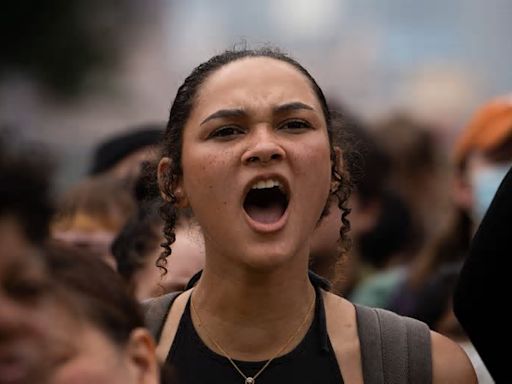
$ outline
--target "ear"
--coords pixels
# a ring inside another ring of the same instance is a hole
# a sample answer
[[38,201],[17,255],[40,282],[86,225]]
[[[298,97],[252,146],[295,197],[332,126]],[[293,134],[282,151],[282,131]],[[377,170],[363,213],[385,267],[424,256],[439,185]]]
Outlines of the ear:
[[167,188],[170,187],[173,194],[176,199],[175,205],[180,208],[185,208],[189,206],[188,199],[184,190],[183,183],[183,178],[179,177],[177,180],[173,180],[171,185],[169,187],[172,160],[168,157],[163,157],[160,161],[157,168],[157,174],[159,187],[162,198],[166,201],[171,201],[171,196],[169,196],[167,192]]
[[154,341],[148,330],[144,328],[136,328],[131,333],[126,350],[129,361],[135,375],[135,383],[140,384],[154,384],[159,382],[159,368],[155,352],[156,346]]

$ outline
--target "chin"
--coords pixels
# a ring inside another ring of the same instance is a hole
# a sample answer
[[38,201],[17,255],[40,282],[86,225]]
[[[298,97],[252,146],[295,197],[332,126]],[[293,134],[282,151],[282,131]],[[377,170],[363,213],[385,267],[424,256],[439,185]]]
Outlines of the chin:
[[281,246],[279,249],[273,249],[266,246],[261,246],[249,253],[244,254],[243,259],[239,260],[249,269],[261,272],[270,272],[277,270],[294,262],[296,253]]

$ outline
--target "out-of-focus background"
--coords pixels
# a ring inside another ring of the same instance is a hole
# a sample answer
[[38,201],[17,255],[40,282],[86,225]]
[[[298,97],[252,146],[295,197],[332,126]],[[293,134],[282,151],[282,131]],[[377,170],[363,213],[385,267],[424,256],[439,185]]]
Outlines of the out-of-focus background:
[[433,0],[427,1],[391,0],[262,0],[258,1],[156,0],[139,1],[129,0],[18,0],[4,1],[0,15],[0,123],[19,131],[28,138],[42,140],[59,156],[60,164],[58,183],[62,188],[78,180],[88,168],[92,147],[106,137],[137,123],[165,121],[171,101],[180,83],[196,64],[215,53],[236,45],[261,46],[269,43],[281,47],[308,67],[329,96],[336,98],[367,121],[376,121],[397,110],[408,111],[416,117],[430,122],[440,145],[448,147],[475,107],[491,97],[509,92],[512,85],[512,3],[508,0]]
[[[352,177],[354,191],[349,200],[352,247],[341,260],[339,251],[340,213],[333,205],[311,237],[310,269],[333,282],[333,291],[359,304],[383,308],[425,321],[431,328],[458,342],[468,353],[482,384],[494,384],[484,364],[492,370],[494,345],[486,342],[502,336],[485,335],[473,345],[453,313],[453,290],[470,247],[470,242],[502,179],[512,165],[512,97],[494,98],[512,93],[512,0],[209,0],[3,0],[0,17],[0,285],[22,286],[31,279],[10,270],[31,271],[19,265],[16,251],[27,252],[27,264],[49,237],[103,260],[116,269],[139,301],[181,289],[205,263],[205,248],[202,230],[190,210],[179,210],[177,224],[172,223],[176,236],[165,278],[155,266],[161,254],[165,221],[158,214],[161,201],[154,170],[146,162],[158,160],[156,151],[177,88],[196,65],[228,48],[278,46],[308,68],[325,93],[332,107],[345,118],[332,138],[343,150],[343,162]],[[0,306],[0,334],[25,336],[15,319],[40,319],[25,314],[45,309],[9,288],[0,299],[19,305]],[[499,289],[489,281],[473,284],[480,290],[468,307],[480,311]],[[4,353],[0,376],[17,371],[9,366],[32,367]],[[79,263],[75,272],[92,286],[103,278]],[[12,349],[9,338],[0,338],[0,352]],[[58,168],[56,184],[50,179],[52,157]],[[117,296],[99,311],[121,304]],[[93,299],[110,300],[107,295],[92,293]],[[50,356],[45,340],[40,356]],[[48,324],[56,324],[50,309]],[[502,281],[489,273],[489,280]]]

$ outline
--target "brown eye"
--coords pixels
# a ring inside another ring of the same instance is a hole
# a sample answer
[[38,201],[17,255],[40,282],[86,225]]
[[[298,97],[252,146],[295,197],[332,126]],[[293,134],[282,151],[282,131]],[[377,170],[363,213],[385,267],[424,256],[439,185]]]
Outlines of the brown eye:
[[295,131],[297,133],[301,131],[307,130],[311,128],[311,124],[305,121],[301,120],[288,120],[281,125],[280,128],[285,130],[294,132]]
[[213,138],[224,139],[224,140],[233,138],[244,133],[244,132],[240,127],[234,126],[226,126],[217,129],[210,134],[208,138]]

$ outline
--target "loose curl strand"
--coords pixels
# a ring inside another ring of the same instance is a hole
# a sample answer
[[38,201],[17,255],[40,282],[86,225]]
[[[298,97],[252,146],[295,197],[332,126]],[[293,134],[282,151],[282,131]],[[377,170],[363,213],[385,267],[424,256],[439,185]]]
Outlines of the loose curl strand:
[[177,209],[176,207],[177,199],[173,192],[173,185],[176,178],[175,174],[172,169],[173,167],[171,164],[171,169],[167,174],[162,176],[163,177],[161,189],[162,193],[164,196],[164,201],[159,209],[160,216],[162,217],[164,224],[163,230],[164,240],[160,245],[163,249],[156,262],[156,266],[160,269],[163,275],[167,274],[167,259],[172,253],[171,245],[176,241],[176,235],[175,231],[177,219]]
[[339,237],[340,259],[351,249],[351,240],[348,234],[351,228],[351,224],[349,219],[349,215],[352,209],[347,206],[353,187],[349,173],[343,165],[341,165],[341,160],[332,149],[331,154],[332,163],[331,174],[334,187],[331,192],[331,196],[335,196],[337,200],[337,206],[341,213],[341,225],[339,231],[340,239]]

